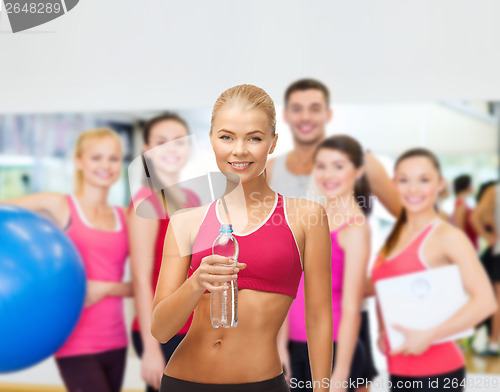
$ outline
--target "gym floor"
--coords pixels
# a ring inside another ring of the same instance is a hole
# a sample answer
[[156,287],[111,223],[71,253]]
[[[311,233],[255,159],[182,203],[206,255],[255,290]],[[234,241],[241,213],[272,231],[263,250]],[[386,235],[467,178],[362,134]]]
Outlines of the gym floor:
[[[498,392],[500,384],[500,357],[484,357],[475,355],[471,352],[465,352],[468,376],[473,386],[466,389],[467,392]],[[61,386],[35,386],[31,384],[8,383],[0,382],[0,392],[66,392],[65,388]],[[371,392],[383,392],[388,390],[381,385],[386,384],[387,374],[383,374],[381,378],[378,378],[379,384],[375,382]],[[143,389],[124,389],[123,392],[143,392]],[[494,378],[496,380],[496,384],[492,383]],[[492,386],[497,385],[497,387]]]

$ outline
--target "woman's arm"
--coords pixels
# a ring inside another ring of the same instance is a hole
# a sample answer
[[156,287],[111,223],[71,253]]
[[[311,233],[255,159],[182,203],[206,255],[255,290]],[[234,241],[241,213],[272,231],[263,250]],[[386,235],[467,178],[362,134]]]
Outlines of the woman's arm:
[[113,283],[109,293],[109,296],[122,297],[132,297],[134,296],[134,292],[132,282],[115,282],[117,283]]
[[[471,215],[470,220],[471,224],[478,235],[482,237],[488,242],[489,246],[494,246],[497,240],[497,228],[493,226],[493,232],[488,232],[485,227],[484,216],[491,215],[495,208],[495,200],[496,194],[495,187],[491,186],[486,190],[481,199],[479,203],[473,211]],[[491,223],[495,221],[495,219],[491,219]]]
[[130,259],[132,282],[135,294],[134,297],[134,304],[139,323],[141,336],[146,349],[151,345],[158,349],[158,342],[151,336],[151,314],[153,307],[153,294],[152,281],[155,252],[155,245],[158,234],[159,221],[154,219],[145,219],[138,216],[132,208],[129,214],[129,228],[128,228],[130,252]]
[[342,289],[342,311],[337,340],[335,355],[334,368],[332,380],[337,381],[346,381],[349,377],[352,359],[359,335],[359,330],[361,322],[361,308],[367,269],[370,253],[370,235],[368,225],[354,225],[343,230],[339,236],[339,240],[344,251],[344,271]]
[[131,282],[119,282],[107,281],[91,280],[87,280],[87,285],[85,302],[85,306],[91,306],[109,296],[122,297],[133,297],[133,290]]
[[387,355],[387,349],[385,341],[385,329],[381,312],[379,307],[377,303],[376,309],[377,315],[378,332],[377,343],[378,348],[382,354]]
[[333,353],[331,281],[331,242],[326,212],[319,204],[313,204],[308,209],[304,225],[305,240],[303,260],[304,270],[305,313],[307,338],[312,378],[315,392],[329,390],[328,386],[331,374],[332,359]]
[[278,333],[277,341],[278,343],[278,351],[283,368],[285,377],[289,382],[291,375],[290,354],[288,349],[289,335],[289,325],[288,314],[285,320]]
[[[166,235],[164,245],[165,250],[160,271],[153,303],[153,308],[151,322],[151,333],[160,343],[165,343],[173,337],[182,327],[187,321],[191,313],[193,312],[205,290],[192,276],[187,280],[188,270],[190,265],[191,255],[181,256],[179,249],[184,244],[178,244],[173,229],[173,224],[181,224],[180,216],[174,215],[171,219]],[[175,230],[176,234],[181,237],[179,241],[183,242],[187,241],[189,233],[181,233],[185,230]]]
[[363,296],[365,298],[371,297],[375,295],[375,289],[371,276],[366,276],[368,277],[365,277],[364,287],[364,291]]
[[493,291],[489,280],[480,262],[477,257],[475,250],[464,233],[447,227],[443,232],[441,243],[444,245],[446,257],[459,268],[464,287],[470,298],[467,304],[448,320],[432,330],[433,341],[436,341],[474,326],[496,311],[497,305]]
[[44,216],[56,224],[59,228],[64,229],[69,220],[69,208],[66,196],[58,193],[50,193],[37,193],[13,199],[0,201],[0,203],[15,205],[27,209]]
[[447,337],[475,326],[481,321],[496,311],[497,306],[491,285],[486,274],[477,257],[473,247],[464,233],[457,229],[449,227],[438,227],[436,231],[440,230],[439,241],[443,246],[444,256],[459,267],[461,278],[465,289],[469,296],[469,301],[451,317],[443,323],[429,330],[419,331],[401,327],[396,327],[407,336],[405,342],[401,347],[394,349],[393,354],[398,353],[417,355],[423,352],[433,343]]
[[[134,297],[134,292],[133,283],[130,281],[126,282],[116,282],[112,287],[109,295],[112,296],[125,298]],[[129,232],[130,225],[130,221],[127,213],[125,211],[127,210],[123,207],[120,208],[124,211],[124,223],[127,227],[127,232]]]
[[130,209],[128,221],[129,225],[128,229],[130,252],[130,259],[133,289],[135,294],[134,299],[135,311],[138,318],[142,343],[144,348],[141,360],[141,375],[143,379],[147,384],[159,389],[165,365],[165,361],[159,343],[151,334],[151,316],[153,308],[153,294],[152,281],[155,253],[155,245],[158,233],[159,221],[155,219],[145,219],[138,216],[133,208]]

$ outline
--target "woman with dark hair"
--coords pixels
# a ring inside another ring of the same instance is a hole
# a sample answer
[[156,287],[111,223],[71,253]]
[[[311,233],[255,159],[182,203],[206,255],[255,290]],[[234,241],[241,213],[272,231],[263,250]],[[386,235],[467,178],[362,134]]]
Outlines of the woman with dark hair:
[[[370,190],[364,171],[364,153],[360,144],[354,139],[345,135],[337,135],[324,140],[316,150],[314,164],[314,178],[319,189],[324,197],[331,239],[332,295],[333,330],[334,352],[332,382],[339,385],[351,379],[356,381],[361,375],[365,367],[367,356],[366,350],[362,342],[358,339],[361,321],[361,309],[367,266],[370,254],[370,232],[366,217],[371,209]],[[297,297],[293,303],[288,316],[290,341],[289,345],[292,375],[292,386],[297,385],[297,391],[303,391],[297,381],[310,381],[310,374],[304,310],[303,282],[302,280]]]
[[[162,259],[164,238],[170,221],[169,213],[180,208],[195,207],[201,204],[197,195],[190,190],[177,186],[180,172],[187,162],[190,149],[188,139],[189,131],[186,121],[175,113],[167,113],[156,116],[145,123],[143,130],[143,155],[144,171],[147,176],[145,184],[133,197],[133,201],[129,210],[129,236],[131,269],[135,295],[134,300],[136,315],[132,325],[132,339],[135,350],[141,358],[141,376],[147,385],[146,392],[152,392],[159,389],[165,365],[189,328],[191,316],[181,330],[166,343],[161,345],[151,334],[151,321],[152,303]],[[149,215],[145,217],[137,211],[149,211]]]
[[439,342],[443,339],[472,327],[496,310],[497,305],[486,275],[470,242],[463,232],[440,219],[435,207],[437,196],[444,184],[438,159],[430,150],[418,148],[406,152],[397,159],[395,167],[395,187],[403,209],[376,261],[372,271],[373,282],[455,264],[459,270],[464,288],[468,294],[469,300],[465,305],[446,321],[430,329],[420,330],[399,326],[392,326],[404,335],[404,343],[399,347],[389,347],[383,320],[379,318],[380,326],[379,347],[387,356],[392,391],[463,391],[465,382],[465,364],[463,356],[455,343],[451,341]]

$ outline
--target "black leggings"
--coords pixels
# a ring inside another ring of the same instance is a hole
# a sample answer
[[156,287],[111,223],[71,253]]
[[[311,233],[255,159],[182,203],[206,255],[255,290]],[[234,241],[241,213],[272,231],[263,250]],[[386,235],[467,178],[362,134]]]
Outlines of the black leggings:
[[[161,344],[162,353],[165,359],[165,364],[167,363],[175,350],[179,344],[185,336],[184,334],[179,334],[171,338],[167,343]],[[138,356],[142,358],[143,348],[143,344],[140,332],[136,331],[132,331],[132,340],[134,348]],[[156,392],[157,390],[148,385],[146,387],[146,392]]]
[[[308,386],[312,386],[312,379],[308,351],[308,347],[306,342],[300,342],[290,341],[288,346],[291,360],[291,370],[292,374],[291,387],[291,392],[313,392],[313,388],[309,388]],[[355,380],[362,375],[365,367],[367,355],[363,344],[359,339],[356,344],[351,364],[350,374],[349,378]],[[336,347],[336,342],[334,342],[334,354]]]
[[268,380],[257,382],[237,384],[206,384],[193,382],[182,380],[164,375],[161,384],[160,392],[290,392],[290,390],[283,374],[282,374],[274,378]]
[[363,344],[365,350],[366,356],[366,360],[364,370],[357,376],[364,380],[357,384],[358,387],[367,383],[367,381],[371,381],[379,374],[375,366],[372,350],[372,346],[370,334],[370,317],[368,311],[365,310],[361,312],[361,324],[360,329],[359,338]]
[[96,354],[69,356],[55,359],[60,373],[68,392],[119,392],[121,389],[125,367],[126,359],[126,348],[111,350]]
[[390,375],[391,391],[396,392],[460,392],[465,390],[464,386],[465,384],[465,368],[462,368],[448,373],[430,376],[420,377],[409,377],[393,375]]

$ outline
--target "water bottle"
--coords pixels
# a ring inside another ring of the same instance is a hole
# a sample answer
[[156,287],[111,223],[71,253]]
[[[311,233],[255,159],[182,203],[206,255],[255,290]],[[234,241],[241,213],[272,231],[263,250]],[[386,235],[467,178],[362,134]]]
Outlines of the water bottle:
[[[237,307],[238,301],[238,291],[236,279],[226,283],[230,288],[211,293],[211,323],[214,328],[232,328],[237,326],[238,316],[238,311]],[[235,261],[235,267],[237,264],[239,249],[238,244],[232,233],[232,224],[222,224],[220,230],[220,234],[215,240],[212,247],[212,254],[230,257]],[[224,283],[213,283],[217,286],[222,286]]]

